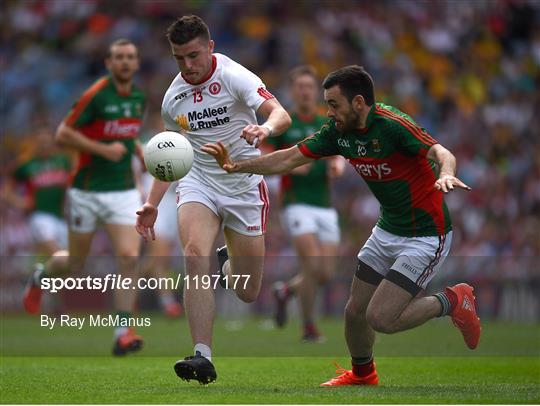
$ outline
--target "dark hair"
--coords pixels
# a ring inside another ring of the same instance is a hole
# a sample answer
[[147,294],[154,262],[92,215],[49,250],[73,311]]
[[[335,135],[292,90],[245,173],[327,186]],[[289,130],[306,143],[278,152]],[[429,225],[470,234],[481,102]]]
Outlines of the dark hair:
[[317,76],[315,68],[309,65],[302,65],[296,67],[291,70],[290,71],[288,76],[289,84],[290,85],[292,85],[298,77],[305,75],[311,76],[313,78],[317,81]]
[[340,87],[341,91],[350,103],[356,95],[361,95],[369,106],[373,105],[375,101],[374,92],[374,86],[372,78],[366,70],[362,66],[354,65],[350,65],[329,73],[323,82],[323,88],[328,89],[336,85]]
[[182,45],[193,40],[194,39],[200,37],[206,41],[210,40],[210,34],[209,29],[205,22],[199,17],[195,15],[189,15],[178,18],[173,24],[171,24],[167,30],[167,37],[170,42],[178,45]]
[[106,56],[107,59],[111,57],[112,55],[112,48],[115,46],[134,45],[136,49],[136,45],[130,40],[125,38],[121,38],[112,42],[109,46]]

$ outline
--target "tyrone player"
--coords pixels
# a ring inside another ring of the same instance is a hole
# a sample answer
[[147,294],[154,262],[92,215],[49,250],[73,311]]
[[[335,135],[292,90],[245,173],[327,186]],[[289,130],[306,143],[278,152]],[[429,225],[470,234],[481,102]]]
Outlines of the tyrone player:
[[[167,37],[180,71],[165,94],[162,105],[162,116],[166,130],[183,132],[194,148],[194,163],[189,173],[179,181],[178,224],[181,242],[186,262],[186,276],[191,282],[184,284],[184,305],[194,346],[194,355],[179,361],[174,366],[176,374],[183,380],[194,379],[204,384],[214,381],[217,375],[211,360],[212,332],[215,313],[214,292],[196,282],[210,273],[210,258],[214,242],[221,229],[227,245],[217,250],[222,278],[220,282],[233,281],[232,275],[241,277],[242,283],[237,283],[235,291],[238,298],[247,303],[254,301],[260,291],[263,269],[265,225],[268,213],[268,192],[262,176],[243,174],[230,175],[218,166],[213,158],[199,150],[202,145],[220,140],[226,144],[235,158],[246,159],[259,156],[261,152],[257,148],[264,139],[273,134],[279,135],[290,126],[290,117],[257,76],[225,55],[214,53],[214,43],[211,39],[208,27],[198,16],[182,16],[168,28]],[[155,238],[153,227],[158,214],[157,207],[169,184],[155,179],[148,200],[138,212],[137,229],[146,240]],[[257,125],[256,112],[266,119],[265,124]]]
[[[109,75],[101,78],[86,90],[60,125],[56,134],[57,144],[77,150],[79,154],[78,165],[68,192],[68,251],[57,252],[44,266],[38,266],[30,281],[24,296],[24,307],[31,314],[39,313],[41,298],[40,280],[44,277],[56,277],[83,270],[98,222],[103,223],[112,243],[120,275],[134,279],[137,277],[137,265],[140,248],[140,238],[133,228],[136,220],[135,212],[140,205],[141,197],[136,187],[131,165],[133,154],[142,155],[137,139],[142,122],[145,105],[145,96],[133,83],[133,78],[139,67],[138,50],[130,40],[120,39],[110,44],[105,63]],[[123,325],[128,323],[134,310],[137,291],[133,289],[114,289],[114,304],[122,325],[115,327],[113,355],[121,355],[140,349],[143,342],[140,336],[135,335],[134,330]]]
[[[331,206],[330,195],[330,179],[342,175],[344,168],[344,160],[340,156],[327,159],[319,160],[299,167],[282,177],[281,188],[283,207],[282,217],[298,254],[301,267],[301,272],[288,282],[277,282],[273,285],[277,308],[275,316],[277,326],[282,327],[286,321],[286,304],[293,295],[297,295],[303,322],[303,341],[319,342],[324,340],[315,325],[314,310],[317,291],[333,277],[340,236],[337,211]],[[292,126],[280,136],[267,139],[268,143],[279,149],[289,148],[312,134],[327,121],[326,117],[317,114],[317,105],[319,89],[315,71],[311,66],[298,66],[289,73],[289,87],[293,102]]]
[[416,327],[435,317],[450,315],[455,326],[459,328],[468,347],[474,349],[478,344],[481,328],[472,287],[463,283],[447,288],[442,292],[426,297],[417,296],[427,285],[441,266],[448,254],[452,237],[452,225],[442,196],[455,188],[471,189],[456,177],[456,158],[405,114],[393,107],[375,102],[372,77],[361,67],[355,65],[342,68],[329,74],[323,82],[324,96],[331,121],[311,137],[288,149],[275,152],[255,159],[233,162],[223,144],[208,144],[201,149],[215,157],[221,167],[231,173],[253,173],[266,174],[287,173],[294,168],[325,156],[343,155],[364,179],[381,205],[381,215],[371,235],[358,254],[359,263],[352,284],[350,296],[345,311],[345,336],[352,360],[352,370],[338,369],[339,375],[320,386],[363,385],[377,385],[379,380],[373,359],[375,331],[389,334]]

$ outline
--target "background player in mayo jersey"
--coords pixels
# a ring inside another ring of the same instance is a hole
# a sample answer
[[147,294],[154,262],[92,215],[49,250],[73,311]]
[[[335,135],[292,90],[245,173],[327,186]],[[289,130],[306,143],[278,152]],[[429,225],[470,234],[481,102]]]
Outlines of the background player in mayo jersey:
[[37,254],[49,256],[62,249],[67,249],[67,226],[64,219],[64,209],[65,193],[69,180],[69,174],[71,167],[71,163],[66,155],[60,153],[54,143],[54,134],[44,127],[37,131],[33,142],[36,147],[31,159],[23,161],[13,172],[11,181],[25,185],[25,197],[15,193],[14,183],[8,183],[3,191],[2,198],[14,206],[28,213],[29,226],[33,237]]
[[[38,313],[41,299],[40,280],[44,277],[56,277],[69,272],[81,272],[88,255],[98,222],[104,223],[112,243],[118,264],[119,272],[123,277],[136,278],[137,263],[140,250],[140,238],[133,228],[136,220],[135,212],[140,205],[141,197],[136,188],[131,164],[133,154],[141,154],[137,139],[142,122],[145,105],[145,96],[133,83],[132,79],[139,66],[137,47],[128,40],[122,39],[111,43],[105,62],[109,75],[98,80],[82,95],[57,130],[56,139],[59,144],[77,150],[79,154],[78,164],[71,187],[68,191],[69,257],[65,251],[55,254],[45,265],[44,269],[37,269],[25,293],[24,300],[25,309],[31,313]],[[142,338],[134,333],[133,329],[121,325],[115,328],[113,353],[119,356],[142,347]],[[122,324],[127,324],[134,309],[137,291],[133,289],[114,289],[115,308]]]
[[[274,286],[274,293],[276,300],[276,323],[280,328],[286,323],[286,306],[292,295],[297,295],[300,307],[303,324],[303,332],[302,339],[306,341],[321,341],[325,338],[320,335],[315,323],[314,312],[316,296],[320,286],[328,282],[333,275],[340,236],[337,211],[331,207],[330,178],[341,175],[344,169],[344,160],[340,156],[316,161],[297,168],[282,177],[281,188],[283,211],[283,220],[299,256],[301,272],[288,282],[277,282]],[[279,149],[289,148],[311,135],[327,121],[326,117],[317,114],[319,87],[315,70],[309,66],[299,66],[289,73],[289,84],[291,96],[293,101],[292,126],[280,136],[267,139],[268,143]]]
[[[217,165],[212,157],[200,151],[202,145],[220,140],[226,144],[235,158],[244,159],[260,156],[258,146],[268,136],[281,134],[290,124],[290,117],[256,75],[224,55],[213,52],[215,48],[207,26],[198,16],[183,16],[170,26],[167,33],[173,54],[181,70],[165,94],[162,106],[162,115],[166,130],[182,131],[195,148],[194,164],[188,175],[179,181],[178,221],[181,241],[186,261],[186,270],[190,283],[185,284],[184,303],[194,346],[194,355],[176,363],[175,370],[179,377],[186,380],[195,379],[202,383],[209,383],[217,378],[211,359],[212,335],[215,306],[213,291],[197,283],[201,277],[210,273],[210,257],[216,237],[222,228],[227,245],[217,251],[222,275],[242,276],[242,283],[236,284],[236,294],[243,302],[255,301],[260,289],[263,269],[265,224],[268,212],[268,193],[262,177],[245,174],[229,175]],[[157,214],[157,207],[169,184],[155,180],[147,201],[138,213],[137,229],[146,239],[153,234],[153,227]],[[256,112],[267,119],[263,125],[257,125]],[[233,278],[226,279],[233,285]]]
[[326,382],[321,386],[362,385],[377,385],[379,380],[373,359],[374,331],[390,334],[416,327],[435,317],[451,315],[453,323],[460,329],[468,348],[475,349],[480,337],[480,322],[475,311],[475,300],[472,287],[463,283],[431,296],[417,297],[433,277],[448,254],[452,235],[450,218],[442,195],[456,188],[471,189],[456,177],[456,161],[454,156],[436,141],[407,115],[390,106],[375,102],[372,77],[361,67],[356,65],[342,68],[329,74],[323,82],[325,100],[328,106],[328,115],[332,120],[311,137],[291,148],[246,161],[233,162],[223,144],[209,144],[202,149],[213,155],[223,168],[230,172],[269,174],[286,173],[294,168],[325,156],[343,155],[364,179],[381,205],[381,214],[372,234],[358,254],[359,263],[345,310],[345,336],[351,356],[352,370],[338,369],[341,375]]

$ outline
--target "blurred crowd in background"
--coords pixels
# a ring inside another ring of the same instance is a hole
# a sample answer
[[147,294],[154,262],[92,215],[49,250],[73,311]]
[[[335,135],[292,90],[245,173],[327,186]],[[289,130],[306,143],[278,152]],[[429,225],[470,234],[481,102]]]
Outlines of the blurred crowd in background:
[[[103,62],[108,43],[123,36],[140,45],[141,69],[136,81],[148,95],[148,108],[143,140],[161,130],[159,116],[162,97],[178,70],[165,37],[166,28],[180,15],[195,13],[207,21],[216,44],[216,51],[230,56],[260,76],[270,90],[287,107],[291,106],[287,88],[287,71],[300,64],[313,64],[322,80],[327,73],[346,64],[362,64],[375,79],[376,100],[396,106],[413,117],[458,158],[458,176],[473,188],[472,192],[455,191],[447,197],[454,225],[453,257],[462,259],[450,263],[446,277],[490,278],[539,280],[540,242],[540,2],[533,0],[403,1],[275,1],[181,0],[177,1],[37,0],[16,1],[4,0],[1,7],[0,102],[2,143],[1,158],[4,170],[32,153],[35,128],[46,126],[53,132],[81,92],[105,72]],[[340,214],[343,239],[340,255],[352,259],[369,235],[378,215],[378,204],[355,171],[351,168],[333,184],[333,201]],[[0,202],[1,229],[1,255],[23,255],[33,252],[24,214]],[[276,181],[272,181],[272,211],[267,237],[267,251],[270,256],[294,255],[292,248],[279,223],[279,194]],[[289,272],[281,268],[269,266],[266,274]],[[96,252],[106,252],[108,244],[96,242]],[[353,269],[341,270],[349,283]],[[8,171],[1,171],[0,183],[5,183]]]

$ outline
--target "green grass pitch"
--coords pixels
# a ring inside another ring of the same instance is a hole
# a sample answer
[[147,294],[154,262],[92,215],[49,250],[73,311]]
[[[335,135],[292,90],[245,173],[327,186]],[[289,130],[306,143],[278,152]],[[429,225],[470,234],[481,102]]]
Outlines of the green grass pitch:
[[217,403],[258,404],[447,403],[540,403],[540,326],[485,323],[480,347],[475,351],[467,350],[458,331],[445,320],[435,320],[417,329],[389,336],[378,335],[375,351],[381,385],[377,387],[319,388],[320,383],[334,376],[334,360],[348,368],[349,362],[344,341],[342,320],[324,320],[320,325],[328,340],[323,344],[307,344],[299,342],[299,326],[294,322],[283,330],[269,329],[270,324],[260,319],[237,321],[218,320],[215,328],[214,361],[218,374],[218,381],[207,386],[180,381],[171,369],[176,360],[190,353],[192,349],[186,321],[170,321],[152,315],[152,327],[138,329],[145,338],[145,348],[138,354],[122,358],[110,357],[111,330],[107,328],[87,328],[81,331],[64,327],[49,331],[39,326],[39,319],[20,316],[2,316],[0,327],[0,403],[162,403],[207,404]]

